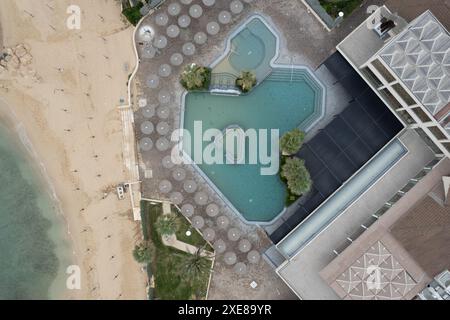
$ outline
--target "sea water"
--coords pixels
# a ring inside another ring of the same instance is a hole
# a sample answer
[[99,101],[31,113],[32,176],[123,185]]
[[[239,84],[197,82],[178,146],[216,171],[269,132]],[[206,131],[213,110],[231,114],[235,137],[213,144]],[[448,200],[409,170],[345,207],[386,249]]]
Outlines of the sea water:
[[0,299],[47,299],[64,298],[65,292],[65,270],[72,260],[70,247],[66,232],[66,225],[61,214],[56,200],[39,167],[22,143],[16,131],[9,128],[4,123],[0,122]]

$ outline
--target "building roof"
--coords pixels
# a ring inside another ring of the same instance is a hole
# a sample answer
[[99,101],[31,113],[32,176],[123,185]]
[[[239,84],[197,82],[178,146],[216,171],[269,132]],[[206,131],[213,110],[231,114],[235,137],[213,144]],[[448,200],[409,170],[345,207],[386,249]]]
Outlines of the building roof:
[[390,251],[383,242],[379,241],[370,246],[364,254],[357,259],[340,275],[335,280],[331,285],[343,299],[349,299],[366,300],[369,299],[404,299],[413,288],[417,286],[417,282],[412,277],[405,269],[405,268]]
[[[434,156],[430,149],[426,146],[418,135],[413,130],[406,130],[399,138],[409,151],[400,161],[399,163],[390,169],[389,173],[380,178],[368,191],[362,195],[328,226],[326,230],[319,234],[291,258],[277,268],[277,272],[296,294],[303,299],[340,299],[337,294],[321,276],[319,272],[337,257],[333,250],[338,248],[344,250],[342,246],[348,237],[356,239],[353,235],[364,225],[368,226],[373,219],[372,214],[376,213],[388,200],[425,166],[433,160]],[[364,253],[357,253],[349,259],[350,264]],[[340,270],[337,275],[341,274],[343,270]]]
[[[426,273],[432,277],[445,269],[450,268],[450,250],[448,250],[450,243],[450,207],[443,204],[445,198],[442,181],[438,181],[439,192],[434,191],[431,196],[426,197],[401,218],[391,227],[390,232],[396,239],[408,252],[413,259],[423,268]],[[439,204],[435,199],[439,199]]]
[[[342,299],[411,299],[425,287],[437,273],[449,267],[448,243],[450,239],[448,235],[450,224],[449,216],[450,208],[443,205],[444,197],[442,176],[447,176],[450,171],[450,159],[445,159],[440,163],[401,198],[383,215],[321,271],[320,275],[325,281]],[[379,286],[375,288],[371,287],[371,277],[375,268],[380,276]]]
[[380,56],[384,61],[423,105],[434,115],[436,114],[450,102],[450,37],[449,33],[440,23],[430,11],[427,11],[410,23],[408,27],[380,52]]

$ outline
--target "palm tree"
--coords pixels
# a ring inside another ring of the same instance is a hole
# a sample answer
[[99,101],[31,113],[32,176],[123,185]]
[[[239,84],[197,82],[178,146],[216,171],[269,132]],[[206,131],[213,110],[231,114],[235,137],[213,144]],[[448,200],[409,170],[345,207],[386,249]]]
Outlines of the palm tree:
[[291,155],[296,153],[301,149],[305,137],[305,133],[296,127],[295,129],[286,133],[281,137],[280,142],[280,146],[281,150],[284,155]]
[[186,281],[192,285],[194,285],[198,282],[200,282],[204,279],[209,276],[212,271],[211,266],[211,258],[203,254],[204,250],[204,247],[200,247],[194,254],[188,256],[182,255],[182,262],[180,265],[180,274]]
[[159,216],[156,221],[155,226],[156,229],[158,233],[162,236],[167,236],[175,234],[178,230],[179,226],[180,223],[178,218],[175,214],[172,213]]
[[242,91],[243,92],[248,92],[256,85],[257,81],[256,77],[254,73],[250,71],[243,71],[236,81],[236,86],[238,86]]
[[189,91],[195,90],[208,89],[210,83],[211,75],[211,69],[209,68],[192,63],[186,66],[181,74],[180,82],[185,89]]
[[143,243],[136,245],[133,251],[133,256],[134,258],[138,263],[147,264],[151,262],[154,255],[154,246],[149,242],[143,242]]

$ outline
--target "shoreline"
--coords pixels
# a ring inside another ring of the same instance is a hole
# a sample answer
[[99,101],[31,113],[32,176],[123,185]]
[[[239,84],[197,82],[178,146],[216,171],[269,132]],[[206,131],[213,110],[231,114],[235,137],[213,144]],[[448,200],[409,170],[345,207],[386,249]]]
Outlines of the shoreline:
[[[79,259],[73,249],[73,245],[75,241],[70,232],[70,225],[66,215],[65,215],[61,201],[58,196],[53,182],[50,177],[43,161],[39,156],[36,150],[30,140],[23,124],[17,117],[10,105],[0,97],[0,124],[11,133],[12,142],[19,142],[21,150],[17,151],[24,156],[24,160],[35,175],[34,178],[38,184],[42,186],[46,190],[41,195],[47,197],[53,209],[54,219],[51,219],[52,226],[58,233],[57,237],[61,236],[61,239],[54,239],[55,235],[48,231],[48,237],[55,245],[55,253],[58,259],[58,263],[67,262],[74,264],[79,264]],[[64,273],[62,270],[66,268],[59,267],[58,273],[52,283],[48,293],[49,299],[68,299],[68,296],[59,292],[60,291],[58,282]],[[62,245],[54,240],[62,240],[70,246],[70,252],[60,252]],[[70,259],[69,262],[66,258]]]
[[[12,127],[31,154],[35,155],[33,162],[47,178],[50,193],[58,204],[66,226],[65,231],[71,242],[75,261],[81,269],[81,290],[63,292],[63,297],[69,299],[146,299],[147,278],[140,265],[135,262],[132,256],[134,245],[141,241],[140,223],[133,222],[129,194],[121,202],[115,193],[115,186],[129,179],[123,160],[122,125],[118,108],[120,98],[128,96],[126,83],[130,66],[135,67],[134,54],[132,48],[132,30],[122,22],[117,2],[93,2],[86,0],[77,1],[81,7],[90,7],[83,17],[84,27],[76,33],[65,30],[66,9],[70,2],[66,0],[56,3],[53,12],[31,0],[5,0],[0,3],[0,15],[4,36],[5,46],[12,47],[25,43],[34,59],[28,67],[36,77],[27,72],[15,72],[0,76],[0,91],[3,103],[13,115]],[[57,33],[48,28],[48,21],[56,19],[60,22]],[[33,19],[23,13],[23,7],[34,14]],[[102,13],[103,21],[98,18],[98,13]]]

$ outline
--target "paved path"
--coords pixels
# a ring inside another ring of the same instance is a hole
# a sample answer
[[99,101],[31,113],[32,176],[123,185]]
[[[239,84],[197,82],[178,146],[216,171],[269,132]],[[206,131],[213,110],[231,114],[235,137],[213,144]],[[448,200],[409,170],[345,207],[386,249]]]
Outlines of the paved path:
[[123,133],[123,157],[125,166],[128,170],[130,180],[127,184],[129,188],[134,220],[139,221],[141,220],[140,207],[141,195],[139,177],[139,170],[136,161],[135,135],[134,132],[134,115],[131,106],[126,105],[124,106],[119,106],[118,108],[121,114]]
[[[197,247],[187,243],[178,240],[175,234],[168,236],[163,236],[162,239],[164,245],[175,248],[179,250],[193,255],[197,253],[200,248]],[[163,202],[162,206],[163,208],[163,213],[164,215],[168,215],[172,213],[171,208],[171,204],[167,202]],[[205,250],[202,250],[201,255],[213,258],[213,253],[209,252]]]

